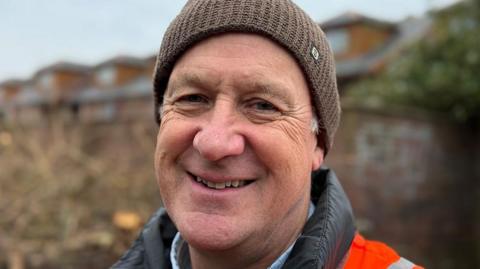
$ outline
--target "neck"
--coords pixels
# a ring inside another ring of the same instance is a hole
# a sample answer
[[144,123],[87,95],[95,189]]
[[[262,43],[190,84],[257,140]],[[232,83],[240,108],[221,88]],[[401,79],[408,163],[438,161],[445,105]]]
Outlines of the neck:
[[253,268],[267,268],[270,263],[269,259],[262,258],[256,257],[244,257],[247,255],[237,255],[229,253],[221,252],[223,253],[206,253],[202,251],[197,251],[190,247],[190,256],[192,264],[192,269],[234,269]]

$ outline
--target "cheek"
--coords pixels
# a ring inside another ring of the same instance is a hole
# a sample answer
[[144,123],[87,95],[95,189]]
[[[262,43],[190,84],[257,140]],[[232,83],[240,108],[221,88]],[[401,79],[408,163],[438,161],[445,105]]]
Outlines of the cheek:
[[176,178],[175,173],[177,166],[177,161],[180,155],[184,152],[191,146],[196,130],[193,124],[187,121],[180,119],[171,120],[172,118],[166,118],[162,122],[157,137],[157,142],[155,154],[155,167],[158,184],[162,187],[170,187],[166,181],[172,180]]
[[295,174],[310,174],[311,160],[314,149],[314,144],[311,140],[315,139],[308,129],[302,128],[290,128],[293,126],[288,126],[285,124],[274,126],[273,127],[255,131],[254,139],[257,150],[263,163],[269,165],[272,172],[278,171],[282,174],[288,175]]
[[[262,186],[262,193],[266,194],[272,191],[278,194],[282,193],[274,197],[282,197],[286,200],[296,199],[304,196],[305,191],[310,183],[310,176],[312,164],[313,146],[308,143],[308,139],[294,139],[280,128],[262,128],[262,130],[256,130],[249,133],[249,141],[254,151],[258,158],[267,169],[270,181]],[[303,136],[294,136],[298,138]]]
[[173,115],[169,116],[165,116],[162,120],[159,131],[157,136],[156,157],[159,161],[164,158],[170,158],[175,156],[186,150],[192,143],[195,134],[197,130],[195,124],[180,117]]

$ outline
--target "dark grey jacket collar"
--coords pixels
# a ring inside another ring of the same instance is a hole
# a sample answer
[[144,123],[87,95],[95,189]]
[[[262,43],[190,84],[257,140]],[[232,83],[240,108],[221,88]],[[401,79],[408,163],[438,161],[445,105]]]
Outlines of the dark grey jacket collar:
[[[353,240],[355,233],[352,210],[349,202],[333,171],[326,169],[320,169],[312,174],[312,199],[316,206],[316,210],[305,226],[301,236],[297,240],[292,251],[283,268],[288,269],[298,268],[307,269],[336,269],[347,253]],[[159,209],[147,224],[139,237],[132,246],[112,268],[171,269],[169,255],[171,243],[177,231],[164,209]]]
[[313,173],[312,178],[312,199],[316,206],[315,212],[305,225],[303,232],[296,242],[292,251],[283,268],[285,269],[300,268],[311,269],[315,268],[336,269],[342,261],[349,249],[354,237],[356,229],[355,229],[351,206],[334,172],[327,169],[321,169]]

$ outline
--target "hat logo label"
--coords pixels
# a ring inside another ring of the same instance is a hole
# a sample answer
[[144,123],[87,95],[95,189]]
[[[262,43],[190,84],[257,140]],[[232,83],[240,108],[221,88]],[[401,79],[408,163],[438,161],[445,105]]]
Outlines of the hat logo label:
[[311,54],[315,61],[318,61],[320,55],[318,49],[314,46],[312,46],[311,53]]

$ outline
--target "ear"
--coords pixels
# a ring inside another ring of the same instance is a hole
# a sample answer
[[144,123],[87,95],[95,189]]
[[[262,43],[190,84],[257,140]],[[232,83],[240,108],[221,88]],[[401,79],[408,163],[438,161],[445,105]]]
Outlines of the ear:
[[317,145],[312,153],[312,171],[319,169],[322,164],[323,164],[324,158],[324,151],[321,147]]

